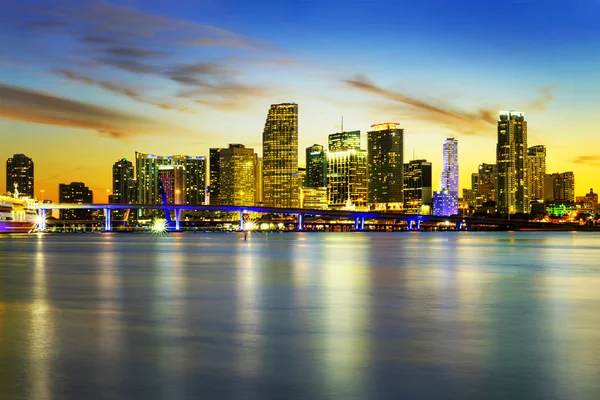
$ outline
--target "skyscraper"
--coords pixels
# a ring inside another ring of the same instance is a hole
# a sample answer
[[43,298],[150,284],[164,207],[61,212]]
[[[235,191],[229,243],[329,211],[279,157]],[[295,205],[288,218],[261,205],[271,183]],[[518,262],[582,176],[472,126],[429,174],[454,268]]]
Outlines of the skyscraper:
[[472,175],[472,188],[474,192],[476,205],[480,206],[484,203],[491,201],[495,201],[496,197],[495,195],[496,175],[497,168],[495,164],[488,164],[484,163],[479,165],[478,172]]
[[432,202],[432,163],[422,159],[420,160],[412,160],[408,163],[404,165],[404,209],[407,214],[422,214],[424,204],[429,206]]
[[322,187],[326,187],[327,175],[327,155],[322,145],[315,144],[306,148],[306,177],[304,185],[306,187],[315,188]]
[[35,197],[34,188],[34,164],[31,158],[28,157],[23,154],[16,154],[12,157],[7,159],[6,166],[6,192],[13,192],[15,188],[15,182],[17,185],[17,189],[22,196],[27,196],[31,198]]
[[546,191],[545,200],[552,200],[560,202],[573,202],[575,199],[575,193],[574,189],[575,183],[574,172],[566,172],[562,173],[545,174],[545,178]]
[[441,178],[441,190],[446,189],[453,193],[455,193],[458,199],[459,184],[458,177],[458,141],[453,138],[447,138],[443,146],[443,164]]
[[113,182],[112,183],[112,194],[110,197],[110,203],[121,204],[131,204],[136,201],[135,194],[134,168],[132,162],[128,161],[127,159],[123,158],[114,163],[112,171]]
[[224,205],[232,205],[247,206],[254,205],[255,199],[255,180],[254,178],[255,158],[254,150],[241,144],[230,144],[227,149],[222,149],[219,153],[219,169],[220,173],[218,182],[219,188],[219,204]]
[[298,165],[298,105],[294,103],[271,104],[266,121],[263,133],[263,191],[264,205],[271,207],[283,207],[294,208],[298,206],[298,187],[297,183]]
[[183,196],[182,200],[184,204],[193,205],[201,205],[205,203],[206,185],[206,157],[202,156],[195,156],[175,155],[173,158],[173,164],[182,166],[184,171],[184,179],[182,184]]
[[[59,184],[59,203],[78,204],[89,204],[93,203],[93,193],[83,182],[73,182],[70,184]],[[92,220],[92,211],[85,209],[66,209],[64,210],[60,210],[60,219],[67,220]]]
[[526,163],[527,151],[527,122],[524,118],[524,113],[515,111],[501,111],[499,114],[496,159],[497,168],[496,187],[497,209],[501,214],[524,213],[529,212],[529,201],[527,183],[527,167]]
[[224,149],[221,148],[209,148],[209,184],[208,182],[209,190],[208,188],[209,203],[212,205],[219,205],[219,177],[220,173],[219,168],[219,163],[220,151]]
[[138,204],[159,204],[162,202],[160,194],[159,183],[159,166],[172,166],[172,157],[157,156],[152,154],[147,154],[136,152],[136,172],[137,194],[137,200]]
[[327,153],[328,159],[327,187],[328,201],[330,207],[337,208],[352,208],[356,206],[366,206],[367,198],[367,152],[363,150],[356,150],[352,149]]
[[403,188],[404,184],[403,171],[404,167],[403,158],[403,137],[404,133],[403,129],[399,128],[399,124],[386,122],[384,123],[371,125],[372,131],[367,132],[368,174],[368,204],[374,204],[376,208],[403,208]]
[[329,151],[340,151],[353,149],[360,150],[360,129],[355,131],[334,133],[329,135],[328,140],[328,147]]
[[184,186],[185,178],[185,168],[181,165],[162,165],[158,167],[158,181],[161,197],[160,203],[165,204],[185,204],[185,190]]
[[527,185],[529,193],[529,201],[544,201],[544,185],[546,170],[546,148],[542,145],[528,147],[527,162]]

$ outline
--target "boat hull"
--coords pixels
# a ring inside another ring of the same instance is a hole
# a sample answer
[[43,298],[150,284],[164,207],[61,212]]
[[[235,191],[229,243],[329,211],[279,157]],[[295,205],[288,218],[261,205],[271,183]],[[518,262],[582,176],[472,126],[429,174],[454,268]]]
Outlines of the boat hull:
[[27,233],[31,231],[35,226],[35,222],[21,221],[10,221],[0,220],[0,234],[7,233]]

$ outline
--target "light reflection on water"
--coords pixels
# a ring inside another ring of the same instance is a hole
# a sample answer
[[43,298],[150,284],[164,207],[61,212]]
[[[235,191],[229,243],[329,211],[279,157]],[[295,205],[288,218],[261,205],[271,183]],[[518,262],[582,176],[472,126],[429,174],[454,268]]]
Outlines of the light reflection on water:
[[600,236],[587,233],[408,233],[252,234],[246,242],[239,234],[99,235],[0,236],[0,399],[231,398],[237,399],[298,398],[315,399],[462,398],[600,399]]

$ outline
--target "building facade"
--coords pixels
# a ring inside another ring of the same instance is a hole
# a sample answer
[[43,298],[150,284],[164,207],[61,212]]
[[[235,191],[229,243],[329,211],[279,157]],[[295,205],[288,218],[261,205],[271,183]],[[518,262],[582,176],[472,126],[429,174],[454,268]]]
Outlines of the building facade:
[[304,185],[306,187],[318,188],[319,187],[325,187],[327,180],[327,155],[323,145],[314,144],[306,149],[306,177]]
[[404,164],[403,160],[404,140],[404,132],[397,123],[373,124],[367,135],[368,171],[368,203],[376,208],[403,208],[404,182]]
[[35,198],[34,183],[34,163],[32,159],[23,154],[16,154],[12,157],[8,158],[6,164],[6,193],[12,193],[15,189],[15,184],[21,196],[26,196],[31,198]]
[[220,150],[219,165],[219,205],[251,206],[255,204],[255,179],[254,175],[255,163],[255,154],[253,148],[247,148],[241,144],[230,144],[228,148]]
[[432,163],[422,159],[423,160],[414,160],[410,161],[404,165],[404,209],[407,214],[424,214],[424,206],[431,207],[433,194],[432,185]]
[[529,201],[544,201],[544,187],[546,171],[546,148],[542,145],[537,145],[528,148],[527,161],[527,185],[529,193]]
[[172,157],[166,157],[136,152],[136,175],[137,197],[137,204],[161,204],[162,202],[159,185],[159,167],[172,165]]
[[185,191],[184,187],[185,183],[185,168],[181,165],[164,165],[158,167],[158,180],[159,190],[161,197],[161,204],[186,204],[185,199]]
[[[59,184],[59,203],[66,204],[93,204],[93,192],[82,182],[73,182],[70,184]],[[86,221],[92,219],[92,211],[84,209],[65,209],[59,211],[60,219],[63,220],[75,220]]]
[[133,163],[124,158],[114,163],[112,170],[112,194],[110,197],[110,203],[119,204],[132,204],[137,201],[135,192],[136,186],[135,184]]
[[575,180],[573,172],[566,172],[562,173],[545,174],[545,188],[546,196],[545,200],[559,202],[575,202]]
[[343,208],[348,209],[367,206],[367,152],[363,150],[352,150],[332,152],[328,152],[328,163],[327,183],[328,203],[330,208]]
[[173,165],[175,165],[183,167],[184,174],[182,186],[183,196],[182,198],[183,204],[192,205],[200,205],[205,204],[206,192],[207,168],[206,157],[202,156],[197,156],[175,155],[173,158]]
[[325,187],[316,188],[312,187],[304,187],[301,189],[300,204],[300,208],[311,209],[320,209],[324,210],[328,208],[328,201],[327,188]]
[[447,138],[443,145],[443,158],[441,178],[441,184],[440,186],[442,190],[446,189],[453,193],[456,193],[458,199],[459,184],[458,145],[458,141],[454,138]]
[[266,121],[263,133],[263,197],[265,206],[294,208],[298,206],[298,187],[297,183],[298,163],[298,105],[294,103],[271,104]]
[[219,163],[220,151],[224,149],[221,148],[209,148],[209,166],[208,189],[207,191],[208,199],[207,203],[213,205],[219,205],[219,177],[220,173],[219,168]]
[[497,209],[501,214],[524,213],[529,212],[529,200],[527,184],[527,167],[526,163],[527,153],[527,122],[524,117],[524,113],[515,111],[500,111],[497,132],[496,163],[497,167],[496,188]]
[[433,215],[438,216],[452,216],[458,214],[458,199],[456,195],[447,189],[441,189],[443,190],[434,193],[433,200]]
[[475,198],[475,205],[479,207],[488,202],[492,201],[496,201],[496,177],[497,169],[495,164],[488,164],[484,163],[479,165],[478,172],[472,175],[472,187]]
[[328,150],[334,152],[339,151],[352,150],[350,149],[359,150],[361,146],[360,139],[361,134],[359,129],[355,131],[334,133],[329,135],[328,140]]
[[263,158],[255,154],[254,157],[255,162],[254,166],[255,166],[254,170],[255,188],[255,205],[263,205]]

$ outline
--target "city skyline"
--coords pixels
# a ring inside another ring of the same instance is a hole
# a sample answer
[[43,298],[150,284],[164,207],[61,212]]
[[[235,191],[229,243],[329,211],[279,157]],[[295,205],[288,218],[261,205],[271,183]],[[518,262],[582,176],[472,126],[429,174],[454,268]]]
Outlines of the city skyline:
[[[433,176],[441,174],[437,144],[454,135],[461,143],[460,180],[463,189],[480,163],[495,163],[497,110],[514,109],[525,112],[528,123],[528,146],[546,145],[548,171],[573,171],[577,177],[577,196],[600,184],[595,176],[600,163],[600,139],[594,134],[598,119],[594,110],[600,87],[597,64],[600,29],[593,19],[600,5],[565,7],[563,3],[508,2],[528,24],[506,21],[495,5],[433,2],[427,5],[360,2],[332,2],[320,5],[272,3],[268,8],[239,3],[225,8],[215,4],[121,5],[114,3],[28,1],[5,7],[0,31],[7,50],[0,61],[0,94],[4,102],[0,115],[0,132],[6,143],[0,152],[3,160],[22,152],[36,161],[36,196],[43,189],[47,198],[58,201],[57,184],[84,180],[103,202],[111,185],[110,165],[120,158],[132,158],[136,151],[154,154],[210,154],[207,149],[228,143],[243,143],[261,155],[265,112],[271,103],[292,102],[299,104],[298,129],[299,164],[304,164],[303,149],[314,143],[324,143],[325,134],[342,131],[340,116],[344,115],[344,130],[360,130],[366,133],[372,123],[396,120],[405,132],[405,159],[433,159]],[[380,15],[401,11],[407,18],[401,25],[380,19]],[[272,25],[256,24],[267,8]],[[555,34],[555,18],[565,21],[562,35]],[[332,31],[328,22],[334,18],[346,22]],[[293,11],[296,18],[292,24],[284,16]]]

